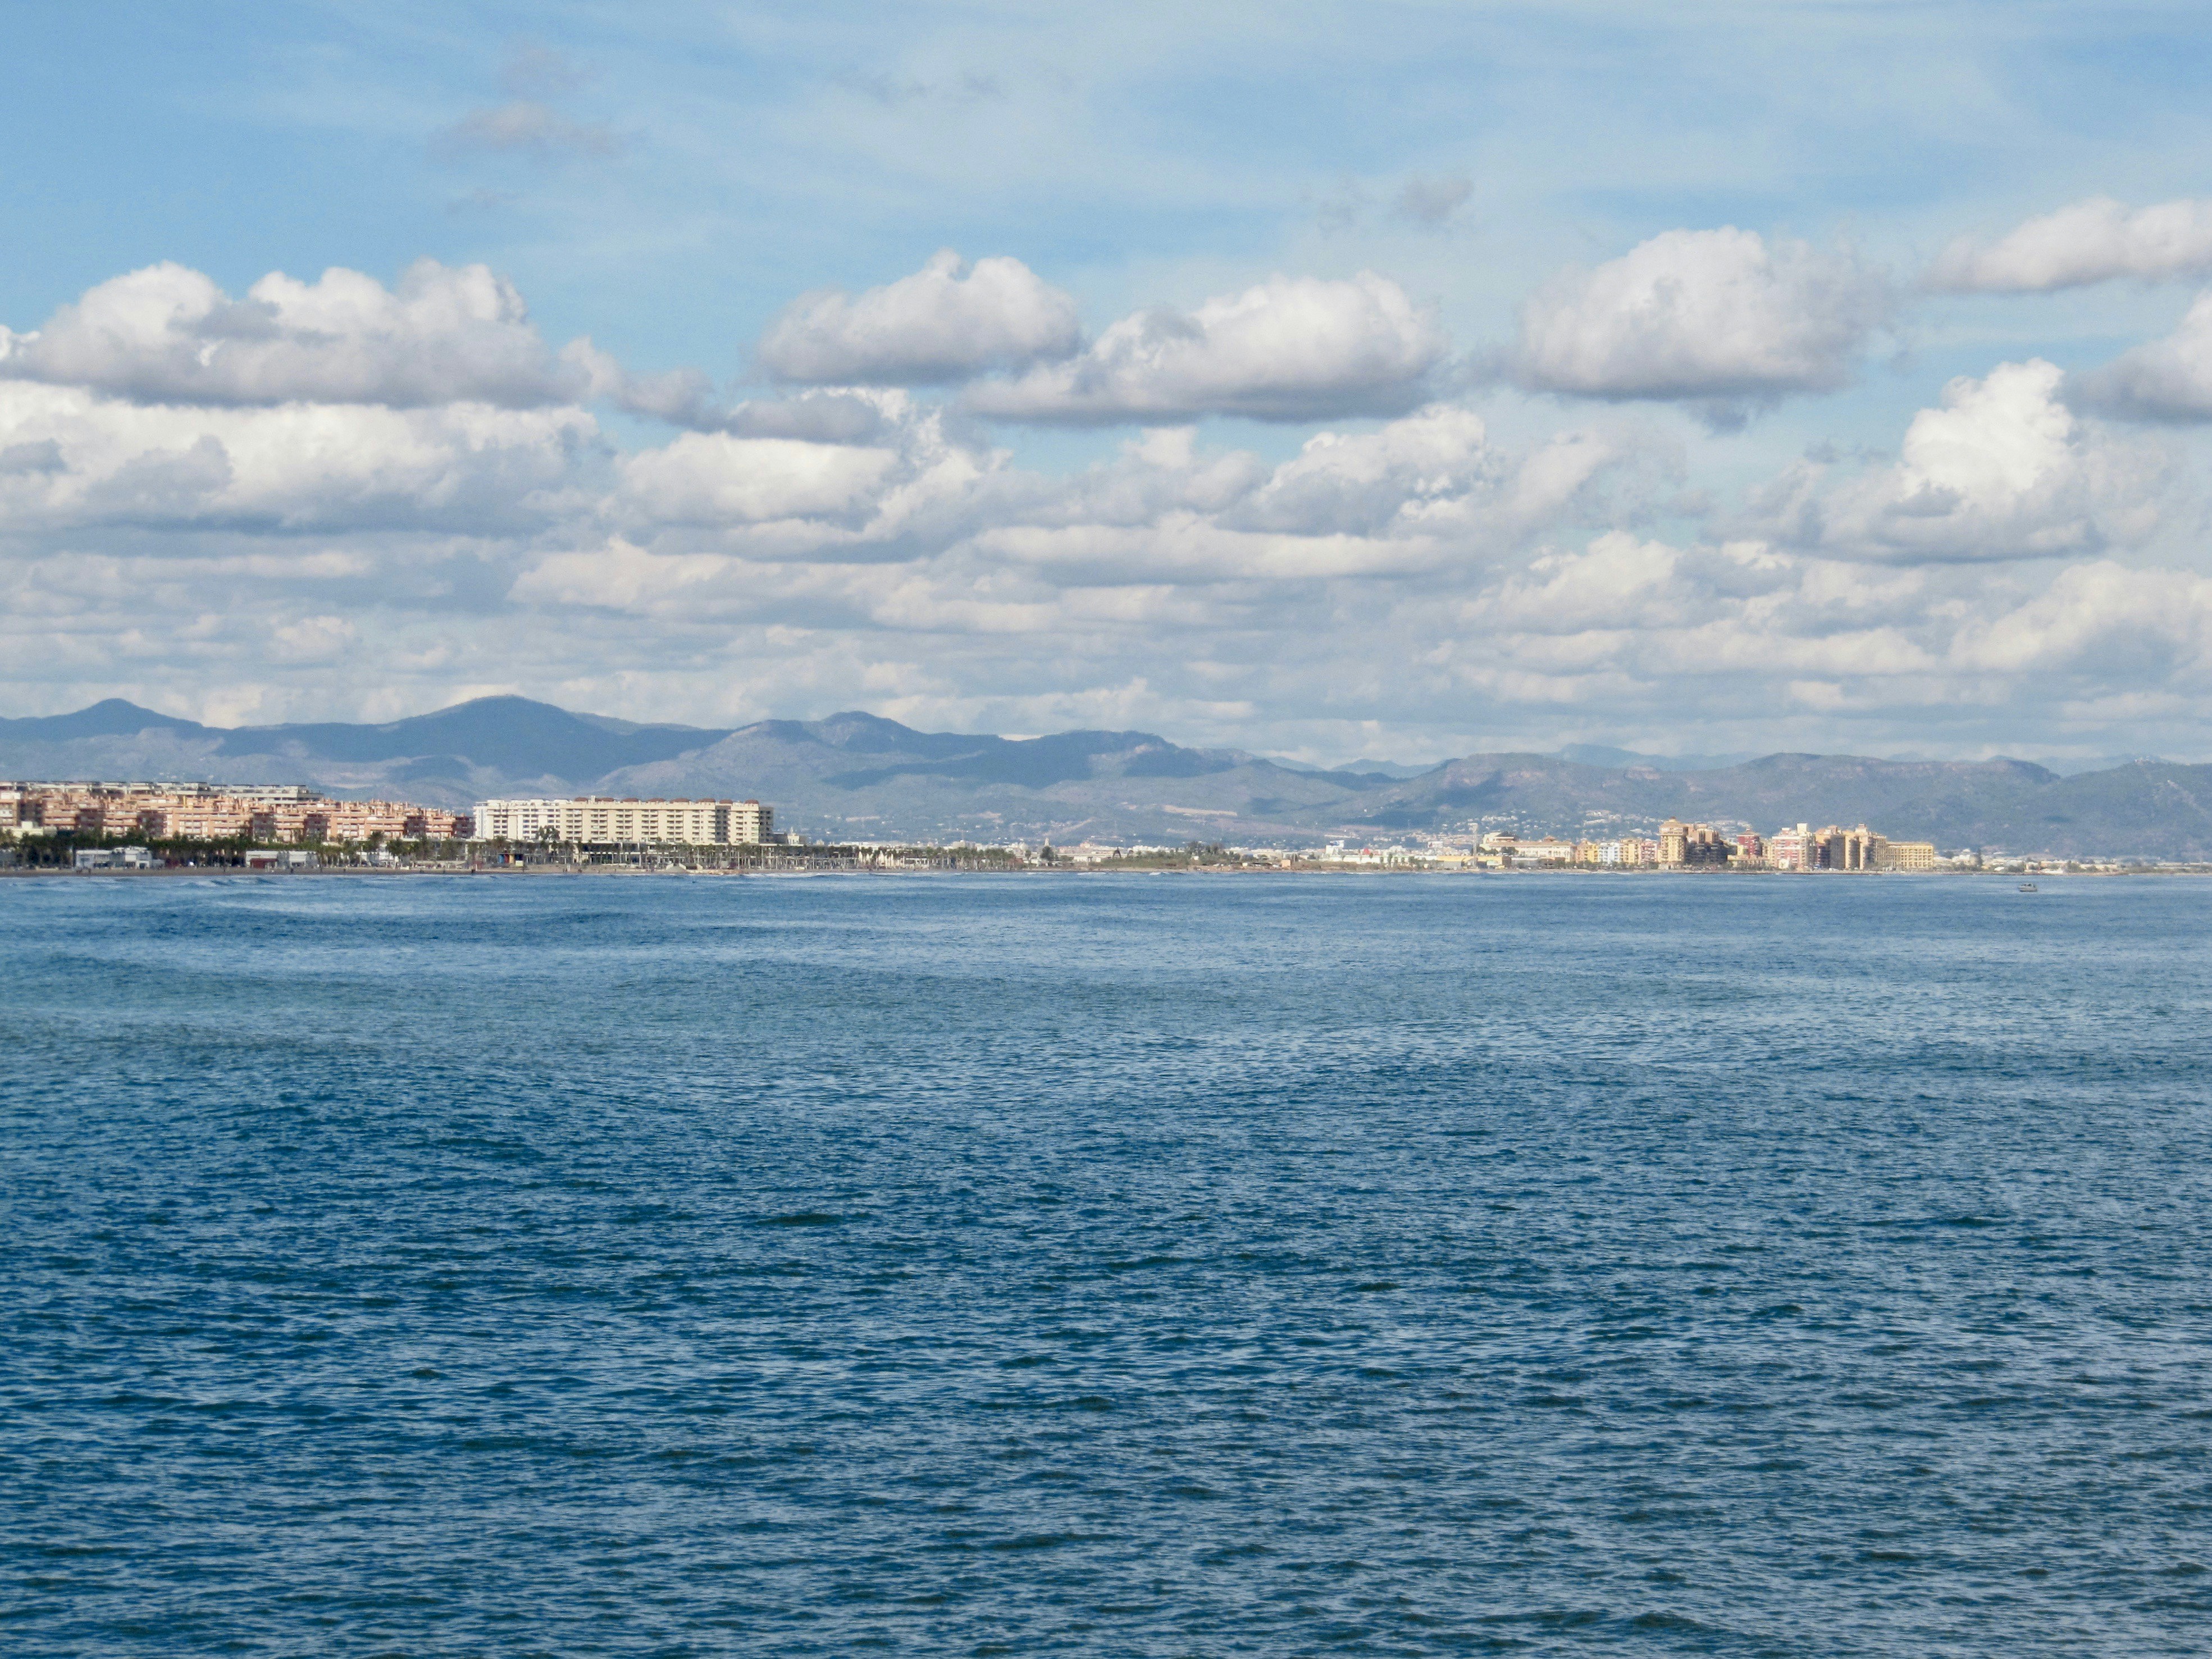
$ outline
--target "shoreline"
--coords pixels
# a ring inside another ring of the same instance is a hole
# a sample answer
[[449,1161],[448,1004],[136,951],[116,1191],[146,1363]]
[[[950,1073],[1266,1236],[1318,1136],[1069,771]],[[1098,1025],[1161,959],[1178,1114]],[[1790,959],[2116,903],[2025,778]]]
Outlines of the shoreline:
[[237,866],[162,866],[148,869],[28,867],[0,867],[0,881],[195,879],[271,881],[325,878],[379,879],[415,878],[676,878],[805,879],[831,878],[923,878],[981,876],[1003,878],[1071,878],[1248,877],[1362,878],[1444,878],[1487,880],[1694,878],[1703,880],[1848,877],[1914,881],[1978,879],[1999,880],[2212,876],[2212,863],[2153,865],[2124,868],[1950,871],[1794,871],[1649,868],[1631,870],[1601,867],[1482,871],[1398,866],[1258,866],[1166,868],[1028,867],[969,869],[823,867],[766,870],[681,866],[657,868],[604,865],[389,868],[334,866],[298,870],[247,869]]

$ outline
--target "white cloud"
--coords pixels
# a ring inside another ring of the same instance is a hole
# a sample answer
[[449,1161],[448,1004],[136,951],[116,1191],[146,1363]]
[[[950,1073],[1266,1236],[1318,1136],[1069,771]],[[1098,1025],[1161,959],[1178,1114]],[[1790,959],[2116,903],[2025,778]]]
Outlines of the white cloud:
[[963,394],[963,406],[980,415],[1006,420],[1084,424],[1186,420],[1211,414],[1300,421],[1403,413],[1425,401],[1428,375],[1446,350],[1447,340],[1431,309],[1418,306],[1396,283],[1369,272],[1345,281],[1278,276],[1239,294],[1212,298],[1190,313],[1156,308],[1111,325],[1091,348],[1072,361],[1038,368],[1017,380],[979,383]]
[[2085,405],[2126,417],[2183,422],[2212,420],[2212,291],[2198,295],[2173,334],[2136,348],[2106,366],[2078,376],[2070,388],[2075,399]]
[[[1681,524],[1683,453],[1663,419],[1607,410],[1565,429],[1520,434],[1449,401],[1312,434],[1281,459],[1204,442],[1192,415],[1253,393],[1263,370],[1324,384],[1320,369],[1275,361],[1267,331],[1311,344],[1273,285],[1192,313],[1182,345],[1101,362],[1087,410],[1169,405],[1177,415],[1073,472],[1024,467],[981,443],[955,414],[896,389],[819,389],[726,408],[700,375],[635,376],[582,340],[554,357],[520,325],[558,399],[524,409],[466,396],[416,406],[348,400],[396,325],[309,327],[289,298],[259,315],[264,334],[228,331],[208,283],[196,311],[157,285],[149,322],[113,294],[54,336],[87,371],[77,385],[0,374],[0,563],[10,582],[0,643],[20,707],[63,707],[106,693],[295,714],[374,665],[378,695],[422,708],[497,680],[560,700],[665,717],[815,712],[859,702],[918,720],[1051,729],[1139,686],[1143,717],[1180,736],[1288,747],[1291,732],[1342,729],[1374,753],[1388,731],[1452,726],[1451,743],[1626,738],[1698,720],[1718,747],[1880,731],[1900,746],[1934,747],[1981,719],[2188,723],[2212,682],[2212,578],[2139,568],[2160,530],[2185,523],[2174,437],[2115,428],[2067,405],[2055,368],[2033,360],[1955,381],[1905,425],[1894,458],[1795,467],[1742,516],[1694,509],[1735,539],[1707,543]],[[1395,289],[1292,283],[1357,341],[1363,315],[1411,319],[1400,343],[1434,327]],[[693,428],[622,454],[576,399],[592,396]],[[287,344],[292,359],[229,360],[238,339]],[[166,354],[173,331],[213,352],[180,368]]]
[[899,459],[894,450],[812,443],[785,439],[744,439],[721,434],[690,433],[665,446],[626,458],[621,467],[625,491],[654,519],[665,522],[743,525],[797,518],[845,521],[872,508],[879,486]]
[[701,431],[722,432],[743,437],[786,438],[820,443],[864,444],[885,441],[897,422],[884,396],[868,387],[809,389],[790,396],[725,404],[717,399],[712,382],[702,371],[687,368],[654,374],[638,374],[594,345],[588,337],[580,337],[562,348],[561,362],[580,377],[580,395],[592,400],[604,399],[627,411]]
[[82,386],[140,402],[198,404],[272,404],[299,401],[422,407],[469,400],[520,409],[566,401],[574,393],[574,378],[550,357],[516,289],[481,264],[450,268],[425,258],[409,267],[394,290],[361,273],[333,267],[313,284],[271,272],[235,301],[204,275],[176,264],[159,264],[101,283],[57,312],[40,330],[20,334],[0,327],[0,376]]
[[2028,220],[1990,246],[1962,238],[1951,243],[1930,268],[1924,283],[1933,289],[1958,292],[2045,292],[2124,277],[2154,281],[2212,272],[2212,199],[2185,198],[2132,210],[2116,200],[2100,196],[2069,204],[2047,215]]
[[1117,459],[1057,483],[1027,474],[1001,473],[971,509],[977,545],[1042,567],[1086,572],[1085,580],[1139,580],[1173,572],[1189,580],[1296,580],[1483,566],[1583,515],[1596,482],[1609,475],[1626,476],[1649,457],[1635,441],[1568,432],[1525,452],[1495,446],[1480,417],[1460,405],[1435,404],[1369,432],[1316,434],[1291,459],[1271,468],[1249,452],[1200,452],[1190,428],[1156,429],[1125,445]]
[[561,363],[574,378],[577,394],[586,399],[604,399],[629,412],[684,426],[716,428],[727,422],[730,412],[715,405],[712,382],[704,373],[695,368],[684,368],[657,374],[637,375],[584,335],[567,343],[559,353]]
[[1887,291],[1881,280],[1846,256],[1822,253],[1802,243],[1767,244],[1756,232],[1725,228],[1711,231],[1670,230],[1598,268],[1565,271],[1524,304],[1509,372],[1525,388],[1601,398],[1696,400],[1723,404],[1770,400],[1789,392],[1830,390],[1846,383],[1869,336],[1887,314]]
[[1113,608],[1101,595],[1162,585],[1191,592],[1243,582],[1297,583],[1358,576],[1382,579],[1492,561],[1581,511],[1591,482],[1643,459],[1636,446],[1571,433],[1523,454],[1497,449],[1470,410],[1439,404],[1367,434],[1322,434],[1274,468],[1244,451],[1200,452],[1191,428],[1155,429],[1125,445],[1117,458],[1062,479],[1023,471],[946,440],[939,418],[897,392],[869,392],[882,407],[887,435],[876,444],[828,445],[696,433],[624,459],[602,519],[622,528],[603,552],[562,552],[538,563],[519,594],[588,596],[595,606],[661,617],[754,612],[781,590],[763,572],[863,564],[959,569],[964,598],[924,600],[936,578],[869,576],[855,603],[879,619],[893,591],[907,616],[1021,617],[1080,588],[1093,617]]
[[976,538],[977,547],[992,556],[1047,573],[1056,584],[1074,586],[1137,583],[1298,582],[1323,579],[1403,575],[1433,565],[1433,550],[1410,544],[1351,536],[1283,535],[1237,531],[1205,514],[1174,513],[1143,527],[1089,524],[1058,526],[1017,525],[987,531]]
[[743,436],[783,437],[830,443],[865,443],[885,441],[898,421],[902,404],[894,406],[883,396],[862,388],[812,390],[784,398],[747,401],[725,412],[714,422],[717,428]]
[[701,595],[726,586],[730,576],[744,569],[738,560],[719,554],[657,555],[617,536],[597,549],[556,553],[540,560],[521,574],[510,591],[513,599],[528,605],[575,605],[645,614],[696,615]]
[[1244,451],[1200,452],[1194,427],[1152,428],[1122,443],[1118,456],[1071,477],[1053,478],[1029,472],[1002,474],[992,510],[996,519],[1045,526],[1093,525],[1139,528],[1177,511],[1213,515],[1232,508],[1270,475],[1261,458]]
[[269,652],[275,661],[289,664],[315,664],[331,662],[346,654],[358,640],[356,625],[344,617],[331,615],[308,616],[281,623],[271,630]]
[[1548,553],[1537,558],[1527,571],[1511,574],[1475,606],[1474,613],[1495,623],[1538,634],[1565,634],[1679,625],[1711,613],[1712,596],[1678,579],[1686,556],[1663,542],[1643,540],[1621,531],[1600,535],[1581,554]]
[[831,289],[801,296],[767,328],[755,350],[757,363],[778,380],[802,384],[905,386],[954,383],[988,370],[1020,368],[1041,359],[1065,356],[1078,349],[1081,332],[1073,300],[1012,258],[983,258],[964,272],[959,255],[947,249],[933,256],[920,272],[853,297]]
[[2063,569],[2046,591],[2012,611],[1975,621],[1961,630],[1951,647],[1952,659],[1961,668],[2011,674],[2087,674],[2106,683],[2166,682],[2179,675],[2200,680],[2212,669],[2212,580],[2196,573],[2168,568],[2130,568],[2108,559]]
[[2079,417],[2058,398],[2062,373],[2047,361],[2002,364],[1982,379],[1959,378],[1944,387],[1942,407],[1919,410],[1906,430],[1897,464],[1831,485],[1823,466],[1796,467],[1755,504],[1765,528],[1780,539],[1850,557],[1903,562],[1974,562],[2075,555],[2144,541],[2160,525],[2168,464],[2161,448]]
[[1378,533],[1395,525],[1407,526],[1485,486],[1496,487],[1509,465],[1491,446],[1481,417],[1462,407],[1440,404],[1368,434],[1322,433],[1308,441],[1295,458],[1281,465],[1234,511],[1234,520],[1254,527],[1314,533]]
[[104,523],[252,526],[292,530],[410,524],[452,529],[519,528],[574,509],[586,497],[576,487],[598,460],[596,422],[580,409],[501,410],[475,403],[420,410],[365,405],[289,404],[269,410],[137,404],[75,389],[0,381],[0,461],[18,457],[17,465],[0,465],[0,514],[14,532]]
[[859,441],[836,441],[818,432],[799,437],[744,435],[741,431],[696,432],[620,459],[618,489],[603,507],[604,514],[656,551],[713,550],[764,559],[879,561],[946,544],[975,527],[984,489],[1004,458],[969,449],[947,437],[940,413],[895,390],[841,393],[839,401],[865,404],[875,416],[876,428]]

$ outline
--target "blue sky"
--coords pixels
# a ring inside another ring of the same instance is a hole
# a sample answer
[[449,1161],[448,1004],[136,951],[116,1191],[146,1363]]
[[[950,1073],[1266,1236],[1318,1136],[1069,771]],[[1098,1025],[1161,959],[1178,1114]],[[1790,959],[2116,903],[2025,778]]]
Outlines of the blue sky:
[[212,720],[392,716],[502,690],[630,716],[714,723],[862,707],[923,726],[1027,731],[1109,724],[1319,759],[1592,741],[1695,751],[1788,746],[1881,752],[2201,755],[2212,641],[2202,477],[2212,399],[2212,215],[2205,85],[2212,40],[2200,8],[1783,3],[1758,6],[474,6],[18,9],[0,179],[13,234],[0,281],[0,556],[9,563],[11,712],[52,712],[113,693]]

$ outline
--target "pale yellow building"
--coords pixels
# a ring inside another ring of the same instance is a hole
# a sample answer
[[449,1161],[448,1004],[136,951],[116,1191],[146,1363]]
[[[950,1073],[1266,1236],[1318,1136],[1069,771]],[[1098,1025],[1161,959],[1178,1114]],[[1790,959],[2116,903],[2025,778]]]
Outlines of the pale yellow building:
[[1823,866],[1830,870],[1863,872],[1881,868],[1887,841],[1863,823],[1849,830],[1832,824],[1818,831],[1818,838],[1826,849]]
[[1525,866],[1540,865],[1558,866],[1568,865],[1576,861],[1577,844],[1547,836],[1538,840],[1522,840],[1513,845],[1511,850],[1513,862],[1517,866]]
[[474,812],[474,838],[515,842],[550,842],[581,845],[749,845],[766,842],[773,835],[773,809],[754,800],[587,798],[494,799],[478,803]]
[[137,783],[59,783],[12,786],[0,793],[0,830],[84,836],[142,836],[153,841],[256,840],[265,842],[362,842],[380,835],[388,839],[451,839],[467,833],[466,816],[407,802],[335,800],[317,796],[304,787]]
[[1909,872],[1932,872],[1937,866],[1937,851],[1933,842],[1920,841],[1891,841],[1886,842],[1875,867],[1879,869]]
[[1688,823],[1669,817],[1662,826],[1658,843],[1658,864],[1668,868],[1696,866],[1725,866],[1733,849],[1709,823]]

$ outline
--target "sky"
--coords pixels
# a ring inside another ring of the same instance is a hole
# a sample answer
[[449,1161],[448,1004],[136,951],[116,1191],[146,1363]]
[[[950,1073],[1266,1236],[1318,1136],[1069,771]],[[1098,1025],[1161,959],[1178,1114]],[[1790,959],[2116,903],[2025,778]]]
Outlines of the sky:
[[52,714],[112,696],[215,723],[391,719],[508,691],[626,719],[721,726],[860,708],[937,731],[1132,729],[1326,764],[1601,743],[1652,752],[2211,757],[2212,31],[2201,6],[2008,3],[946,5],[24,6],[10,11],[11,97],[0,106],[1,711]]

